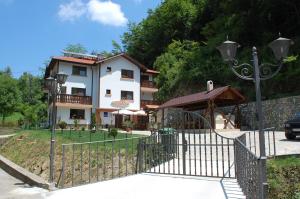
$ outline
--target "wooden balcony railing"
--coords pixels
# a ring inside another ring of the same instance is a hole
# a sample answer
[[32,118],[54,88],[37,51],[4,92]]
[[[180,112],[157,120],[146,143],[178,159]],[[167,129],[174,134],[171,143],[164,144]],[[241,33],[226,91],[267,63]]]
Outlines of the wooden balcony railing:
[[152,81],[142,80],[141,83],[141,87],[153,88],[157,88],[154,82]]
[[90,96],[81,96],[65,94],[59,94],[61,95],[57,95],[57,102],[62,103],[70,103],[77,104],[92,105],[92,97]]
[[141,100],[141,107],[143,107],[147,105],[159,105],[159,102],[152,100]]

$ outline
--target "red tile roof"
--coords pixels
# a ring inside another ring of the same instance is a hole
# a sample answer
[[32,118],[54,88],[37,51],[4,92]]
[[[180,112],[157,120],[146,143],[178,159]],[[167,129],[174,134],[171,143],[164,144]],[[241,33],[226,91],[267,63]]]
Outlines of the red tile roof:
[[91,65],[95,64],[97,60],[89,59],[76,58],[72,57],[58,56],[60,57],[53,57],[53,59],[61,61],[63,61],[75,63],[84,64]]
[[45,78],[49,76],[50,72],[50,71],[54,66],[56,61],[62,61],[80,64],[90,65],[94,65],[98,63],[102,63],[110,60],[121,56],[139,67],[144,71],[148,72],[149,73],[157,74],[160,72],[152,70],[151,70],[136,60],[124,53],[122,53],[109,57],[105,58],[101,60],[93,59],[81,58],[69,57],[65,56],[61,56],[53,57],[49,65],[46,69]]
[[220,87],[213,90],[209,92],[206,91],[193,94],[180,97],[174,98],[161,105],[159,108],[178,107],[186,105],[191,104],[202,102],[214,99],[221,94],[226,91],[229,90],[233,91],[241,100],[241,101],[245,100],[245,97],[241,95],[238,91],[234,89],[229,86],[224,86],[226,87]]

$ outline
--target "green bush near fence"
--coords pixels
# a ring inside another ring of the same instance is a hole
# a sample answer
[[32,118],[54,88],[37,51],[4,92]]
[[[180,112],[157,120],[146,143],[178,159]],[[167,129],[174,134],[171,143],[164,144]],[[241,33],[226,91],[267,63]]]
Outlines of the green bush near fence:
[[294,157],[287,157],[283,158],[276,158],[278,159],[269,160],[267,165],[268,167],[267,171],[268,171],[269,194],[269,198],[276,199],[300,199],[300,158]]

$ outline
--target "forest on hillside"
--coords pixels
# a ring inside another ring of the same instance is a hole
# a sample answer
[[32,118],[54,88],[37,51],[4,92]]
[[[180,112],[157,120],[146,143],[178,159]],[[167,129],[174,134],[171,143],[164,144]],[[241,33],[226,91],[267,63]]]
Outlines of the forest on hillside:
[[238,42],[241,46],[238,50],[237,56],[240,63],[244,62],[251,63],[251,50],[253,46],[257,47],[260,61],[276,63],[274,56],[268,46],[270,42],[278,38],[280,32],[282,36],[293,40],[294,44],[290,50],[289,57],[285,61],[284,67],[277,76],[262,83],[262,94],[264,99],[300,94],[300,16],[300,0],[165,0],[155,9],[148,11],[148,16],[138,24],[131,23],[128,30],[122,37],[123,47],[128,54],[148,66],[160,71],[156,81],[160,88],[157,96],[159,100],[163,101],[173,97],[205,90],[207,80],[213,80],[216,86],[230,85],[238,89],[252,101],[255,95],[253,82],[241,80],[233,74],[228,65],[223,62],[219,53],[216,49],[228,36],[230,40]]

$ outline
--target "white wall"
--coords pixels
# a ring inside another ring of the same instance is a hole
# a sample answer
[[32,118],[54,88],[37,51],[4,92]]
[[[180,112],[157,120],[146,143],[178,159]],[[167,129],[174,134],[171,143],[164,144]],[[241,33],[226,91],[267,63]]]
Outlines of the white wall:
[[[70,108],[60,107],[58,107],[57,110],[57,121],[58,123],[61,119],[61,121],[65,121],[68,124],[74,125],[72,124],[74,124],[74,120],[72,119],[70,119]],[[83,120],[78,120],[79,122],[79,124],[85,125],[89,125],[91,121],[90,122],[91,110],[89,109],[85,109],[85,119]]]
[[[121,90],[128,91],[134,91],[134,101],[126,108],[132,110],[140,110],[140,68],[122,57],[118,57],[102,64],[100,70],[101,70],[100,83],[100,92],[99,96],[100,100],[100,108],[106,108],[110,109],[115,107],[110,106],[112,101],[117,101],[121,100]],[[121,69],[126,69],[134,71],[134,80],[125,80],[121,79]],[[111,96],[106,96],[106,89],[111,89]],[[111,73],[106,72],[107,67],[111,67],[112,69]]]
[[105,124],[112,125],[110,124],[114,125],[115,123],[115,119],[114,114],[113,116],[111,112],[108,112],[108,117],[104,117],[104,112],[101,112],[101,116],[100,114],[101,117],[102,125],[107,125]]
[[[71,94],[71,89],[72,87],[81,88],[86,88],[86,94],[87,96],[91,96],[92,94],[91,86],[92,82],[92,73],[91,66],[87,66],[79,64],[74,64],[60,61],[59,64],[59,72],[63,72],[67,74],[68,76],[66,83],[63,85],[67,87],[66,89],[66,93],[69,94]],[[86,67],[87,69],[87,76],[82,76],[72,75],[72,71],[73,65]]]

